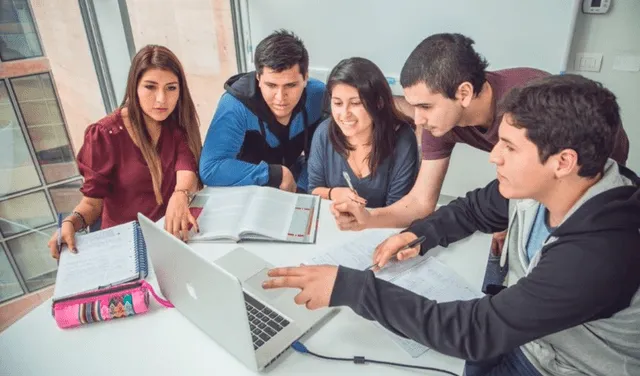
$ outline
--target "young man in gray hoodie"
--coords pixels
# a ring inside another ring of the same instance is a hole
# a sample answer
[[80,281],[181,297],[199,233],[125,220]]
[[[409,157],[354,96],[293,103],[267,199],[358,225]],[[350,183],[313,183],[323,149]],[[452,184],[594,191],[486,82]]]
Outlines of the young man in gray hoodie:
[[[273,269],[264,288],[292,287],[302,289],[295,301],[312,309],[325,306],[348,306],[365,318],[377,321],[393,332],[412,339],[442,353],[468,360],[464,371],[467,376],[489,375],[493,376],[640,375],[640,194],[640,179],[632,172],[607,158],[620,125],[619,108],[614,95],[598,83],[580,76],[565,75],[542,78],[512,91],[504,100],[498,141],[489,158],[497,167],[497,179],[481,189],[475,190],[413,224],[402,233],[389,238],[376,249],[373,261],[381,267],[395,254],[401,260],[427,253],[432,247],[445,246],[479,231],[486,233],[508,230],[501,265],[508,269],[506,284],[480,299],[443,303],[438,303],[376,278],[374,272],[331,266],[310,266]],[[428,239],[418,248],[398,252],[399,248],[422,235]]]

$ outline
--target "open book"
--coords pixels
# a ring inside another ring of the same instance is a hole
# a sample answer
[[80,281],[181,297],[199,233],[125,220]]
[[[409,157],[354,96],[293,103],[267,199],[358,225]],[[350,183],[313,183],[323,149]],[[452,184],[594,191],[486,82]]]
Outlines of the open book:
[[148,267],[145,243],[138,222],[131,222],[76,237],[76,247],[78,251],[76,254],[71,253],[66,245],[63,245],[59,260],[58,268],[53,296],[54,302],[87,292],[114,286],[133,281],[146,277],[148,272]]
[[[393,259],[381,270],[376,273],[376,277],[387,281],[437,302],[445,302],[459,300],[470,300],[484,296],[480,291],[472,288],[458,275],[443,263],[432,257],[422,257],[418,256],[408,260],[400,261]],[[399,231],[382,228],[381,230],[371,230],[354,241],[334,247],[325,253],[312,258],[307,264],[323,264],[340,265],[359,270],[364,270],[373,263],[373,253],[377,245],[390,236]],[[398,345],[415,358],[426,352],[428,348],[412,340],[399,336],[376,323],[377,326],[384,329]]]
[[201,191],[192,202],[192,207],[203,207],[197,219],[200,232],[190,236],[190,241],[204,241],[229,240],[237,242],[245,240],[261,240],[303,243],[315,243],[320,201],[318,196],[292,193],[269,187],[253,186],[216,188],[208,187]]

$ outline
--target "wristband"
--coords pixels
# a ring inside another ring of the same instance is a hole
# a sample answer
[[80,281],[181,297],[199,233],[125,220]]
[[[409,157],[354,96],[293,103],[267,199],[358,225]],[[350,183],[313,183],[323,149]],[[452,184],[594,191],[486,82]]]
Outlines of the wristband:
[[[72,214],[81,220],[81,224],[80,229],[85,228],[87,227],[87,223],[83,215],[80,213],[76,211],[73,211]],[[74,225],[74,229],[75,231],[75,227]]]

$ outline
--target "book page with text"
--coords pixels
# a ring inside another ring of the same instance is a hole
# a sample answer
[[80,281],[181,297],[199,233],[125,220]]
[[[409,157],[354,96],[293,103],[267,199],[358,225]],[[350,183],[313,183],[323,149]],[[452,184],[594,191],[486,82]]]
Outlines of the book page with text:
[[[438,302],[443,302],[455,300],[467,300],[482,297],[481,293],[468,286],[455,272],[435,258],[424,256],[402,261],[392,260],[381,270],[375,273],[376,277]],[[332,265],[340,265],[362,271],[373,264],[373,254],[377,246],[390,236],[400,232],[395,229],[376,229],[366,231],[363,235],[352,241],[331,247],[328,251],[311,258],[306,264],[311,265],[327,264]],[[412,340],[397,335],[389,331],[380,324],[375,323],[376,326],[384,330],[394,342],[414,358],[424,354],[429,348]]]
[[[461,300],[470,300],[484,296],[480,291],[468,286],[466,282],[456,273],[446,265],[433,257],[428,257],[425,262],[421,263],[414,268],[403,273],[390,280],[390,282],[424,297],[439,303]],[[428,350],[429,348],[410,339],[402,337],[387,331],[392,339],[396,343],[413,357],[418,357]],[[386,330],[382,325],[376,323],[377,326]]]
[[468,285],[461,277],[445,264],[438,260],[432,257],[428,257],[426,262],[413,269],[394,278],[391,282],[399,286],[430,299],[439,302],[446,302],[458,300],[470,300],[484,296],[479,289],[475,289]]
[[224,238],[238,238],[239,225],[249,204],[252,195],[257,187],[246,186],[243,187],[207,188],[200,195],[207,197],[206,201],[197,220],[199,225],[200,233],[195,233],[190,236],[190,240],[195,241],[200,241]]
[[286,240],[288,232],[295,208],[297,200],[297,195],[292,193],[269,187],[259,187],[251,199],[251,203],[242,219],[238,232],[250,232],[259,234],[277,240]]
[[137,254],[135,248],[133,224],[127,223],[103,230],[76,237],[77,254],[72,254],[65,245],[62,249],[59,261],[55,287],[53,296],[54,300],[63,298],[99,288],[136,279],[140,276],[136,267]]

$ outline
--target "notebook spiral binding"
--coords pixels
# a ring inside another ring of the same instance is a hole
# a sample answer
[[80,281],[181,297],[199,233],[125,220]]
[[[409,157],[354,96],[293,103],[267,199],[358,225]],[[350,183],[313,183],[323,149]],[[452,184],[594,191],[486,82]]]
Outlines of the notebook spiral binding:
[[148,261],[147,257],[146,244],[143,236],[141,230],[139,223],[135,221],[133,226],[134,230],[134,239],[136,255],[136,269],[140,274],[140,279],[146,278],[148,274]]

